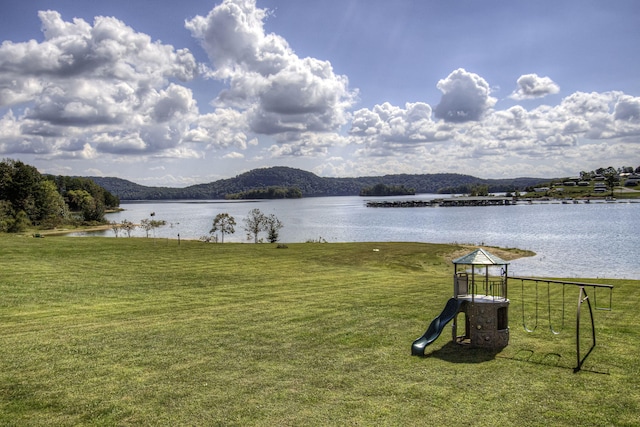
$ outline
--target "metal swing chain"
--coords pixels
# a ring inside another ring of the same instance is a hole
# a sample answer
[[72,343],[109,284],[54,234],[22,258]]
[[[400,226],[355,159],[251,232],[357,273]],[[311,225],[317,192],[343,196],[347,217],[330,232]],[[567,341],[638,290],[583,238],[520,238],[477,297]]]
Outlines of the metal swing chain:
[[535,304],[535,323],[533,329],[528,328],[526,324],[525,311],[524,288],[524,280],[521,280],[522,305],[522,323],[524,330],[531,333],[535,331],[538,325],[538,280],[535,281],[536,286],[535,287],[536,291]]
[[561,327],[559,330],[555,330],[552,323],[551,316],[551,298],[550,289],[551,283],[547,281],[547,289],[548,299],[547,303],[548,307],[548,317],[549,327],[552,333],[556,335],[560,334],[564,328],[565,316],[565,284],[562,284],[562,314]]

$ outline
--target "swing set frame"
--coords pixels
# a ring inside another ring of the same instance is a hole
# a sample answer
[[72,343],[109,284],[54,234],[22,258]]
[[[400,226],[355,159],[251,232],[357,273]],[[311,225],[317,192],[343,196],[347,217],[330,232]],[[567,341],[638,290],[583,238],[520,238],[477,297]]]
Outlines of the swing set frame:
[[[522,296],[522,325],[526,332],[533,332],[537,328],[539,315],[539,283],[547,283],[547,299],[549,327],[552,333],[557,335],[564,329],[565,307],[565,286],[576,286],[580,287],[577,305],[576,320],[576,355],[577,363],[574,368],[574,372],[580,371],[584,362],[596,346],[596,340],[595,323],[593,315],[593,309],[597,310],[612,311],[612,301],[613,285],[592,283],[587,283],[556,280],[538,278],[518,277],[511,277],[510,279],[521,280]],[[584,302],[586,302],[589,310],[589,315],[591,322],[592,339],[591,346],[582,358],[580,347],[580,337],[581,309]],[[562,319],[561,326],[559,330],[554,329],[551,318],[551,284],[562,284]],[[525,314],[524,285],[525,281],[530,281],[535,283],[535,323],[532,328],[528,327],[526,323]],[[597,307],[597,291],[600,287],[609,291],[609,300],[608,307]],[[592,307],[590,298],[585,288],[592,288],[593,294],[594,306]]]

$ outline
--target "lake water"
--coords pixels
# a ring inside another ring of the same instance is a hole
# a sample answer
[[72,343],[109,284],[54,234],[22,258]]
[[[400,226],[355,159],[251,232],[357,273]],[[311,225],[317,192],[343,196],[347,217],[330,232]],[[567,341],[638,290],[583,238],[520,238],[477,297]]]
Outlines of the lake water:
[[[359,197],[327,197],[290,200],[242,201],[178,201],[122,203],[123,212],[106,215],[109,221],[120,222],[125,219],[137,223],[155,213],[154,219],[167,221],[167,225],[153,231],[151,235],[156,238],[197,239],[208,234],[214,217],[219,213],[228,213],[236,219],[236,234],[225,236],[225,242],[247,242],[243,220],[251,209],[257,208],[266,214],[274,214],[285,225],[280,234],[280,242],[289,243],[323,240],[329,242],[384,241],[406,241],[444,243],[466,243],[526,249],[536,252],[537,256],[513,261],[509,267],[509,275],[524,276],[615,278],[640,279],[638,220],[640,216],[640,203],[607,203],[575,204],[548,203],[482,207],[371,208],[366,206],[367,199]],[[442,195],[421,195],[403,198],[410,200],[437,198]],[[114,237],[113,231],[109,230],[98,234]],[[144,236],[145,232],[139,228],[132,235]],[[383,200],[404,199],[397,197]]]

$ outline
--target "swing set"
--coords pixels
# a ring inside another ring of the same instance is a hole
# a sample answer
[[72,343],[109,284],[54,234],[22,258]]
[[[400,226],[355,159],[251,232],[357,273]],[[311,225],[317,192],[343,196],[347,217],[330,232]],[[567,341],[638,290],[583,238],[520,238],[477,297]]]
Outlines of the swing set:
[[[560,334],[565,326],[565,288],[568,286],[575,286],[579,287],[579,291],[576,316],[576,352],[577,364],[574,368],[574,372],[580,371],[584,362],[596,345],[596,341],[595,324],[593,314],[593,309],[597,310],[612,311],[612,301],[613,285],[564,281],[537,278],[515,277],[508,278],[521,281],[522,309],[522,324],[526,332],[533,332],[538,328],[539,310],[539,283],[547,285],[547,309],[549,328],[554,335]],[[589,349],[583,357],[581,355],[580,340],[581,309],[584,302],[587,303],[589,316],[591,323],[591,345]],[[554,328],[552,320],[552,312],[551,303],[552,297],[551,284],[558,284],[562,285],[561,319],[559,328]],[[535,282],[535,312],[533,325],[527,323],[525,312],[525,282]],[[597,304],[597,289],[603,289],[608,291],[608,306],[600,307]],[[591,300],[585,288],[591,288],[594,303],[592,308]]]

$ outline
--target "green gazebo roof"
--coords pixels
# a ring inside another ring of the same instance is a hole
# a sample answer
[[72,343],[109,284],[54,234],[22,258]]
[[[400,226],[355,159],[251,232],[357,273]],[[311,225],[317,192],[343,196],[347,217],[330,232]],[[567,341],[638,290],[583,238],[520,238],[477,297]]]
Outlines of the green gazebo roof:
[[481,248],[479,248],[472,252],[453,261],[454,264],[477,265],[506,265],[510,263],[488,252]]

